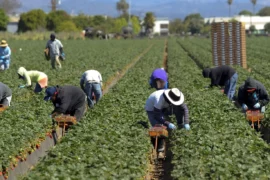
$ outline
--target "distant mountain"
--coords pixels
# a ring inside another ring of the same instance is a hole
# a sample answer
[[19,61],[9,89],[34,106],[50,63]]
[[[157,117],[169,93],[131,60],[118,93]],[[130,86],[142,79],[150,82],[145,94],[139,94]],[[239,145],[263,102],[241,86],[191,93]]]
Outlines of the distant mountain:
[[[170,19],[177,18],[183,18],[187,15],[191,13],[200,13],[204,17],[210,17],[229,16],[229,7],[225,0],[165,0],[132,0],[131,7],[131,13],[138,16],[143,17],[146,12],[150,11],[154,12],[157,17],[169,17]],[[116,4],[117,0],[111,1],[113,0],[61,0],[61,4],[59,8],[73,14],[77,14],[81,12],[86,14],[93,15],[99,14],[105,15],[116,16],[120,14],[116,10]],[[39,8],[43,9],[46,13],[50,11],[50,0],[23,0],[23,4],[19,11],[23,12],[28,11],[32,9]],[[233,2],[231,9],[232,15],[236,15],[242,10],[246,9],[252,11],[252,4],[248,1],[241,2]],[[266,1],[270,0],[261,0],[259,4],[255,5],[257,10],[261,9]]]

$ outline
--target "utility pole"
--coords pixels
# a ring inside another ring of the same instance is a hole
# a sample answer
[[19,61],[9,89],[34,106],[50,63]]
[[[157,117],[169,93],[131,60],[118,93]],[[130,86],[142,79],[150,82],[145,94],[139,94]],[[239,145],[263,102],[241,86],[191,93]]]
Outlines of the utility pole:
[[60,2],[59,0],[51,0],[51,11],[56,11],[57,7]]

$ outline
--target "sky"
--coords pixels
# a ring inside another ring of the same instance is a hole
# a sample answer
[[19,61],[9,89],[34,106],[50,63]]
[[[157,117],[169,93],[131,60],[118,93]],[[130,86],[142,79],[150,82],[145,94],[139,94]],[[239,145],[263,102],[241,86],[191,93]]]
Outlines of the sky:
[[[170,19],[179,18],[183,18],[187,15],[191,13],[200,13],[204,17],[223,17],[229,15],[229,7],[226,0],[127,0],[127,2],[131,2],[131,13],[136,15],[140,17],[144,16],[146,12],[150,11],[155,13],[156,17],[167,17]],[[118,16],[119,14],[116,9],[116,2],[119,0],[60,0],[61,2],[59,8],[73,14],[83,13],[91,15],[101,15]],[[45,12],[49,12],[50,0],[21,0],[22,6],[19,10],[20,12],[24,12],[32,9],[39,8],[43,9]],[[231,12],[232,16],[237,15],[240,11],[245,9],[252,11],[253,7],[250,0],[233,0],[231,7]],[[257,0],[257,4],[255,7],[256,12],[260,9],[265,6],[270,6],[270,0]]]

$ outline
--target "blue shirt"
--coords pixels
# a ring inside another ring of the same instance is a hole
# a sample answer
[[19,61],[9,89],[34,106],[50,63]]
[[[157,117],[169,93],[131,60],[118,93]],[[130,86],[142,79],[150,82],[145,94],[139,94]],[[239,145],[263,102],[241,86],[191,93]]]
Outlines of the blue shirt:
[[9,46],[6,47],[2,48],[4,47],[0,47],[0,57],[4,57],[3,61],[8,63],[10,60],[11,52],[11,48],[10,50]]

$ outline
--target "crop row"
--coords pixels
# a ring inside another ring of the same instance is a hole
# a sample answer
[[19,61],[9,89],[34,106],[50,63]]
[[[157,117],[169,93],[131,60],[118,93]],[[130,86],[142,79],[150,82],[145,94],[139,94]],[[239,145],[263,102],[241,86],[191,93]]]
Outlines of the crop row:
[[[209,80],[202,78],[201,71],[189,56],[176,42],[170,41],[169,46],[169,63],[170,83],[174,86],[179,87],[183,92],[190,111],[191,121],[191,127],[193,129],[189,132],[182,130],[175,132],[171,140],[173,145],[172,149],[173,155],[173,170],[172,175],[174,178],[193,179],[266,179],[270,178],[269,167],[267,166],[269,162],[269,152],[270,148],[248,124],[243,115],[226,97],[222,95],[218,88],[208,89],[202,88],[209,83]],[[246,70],[240,70],[240,76],[247,75]],[[209,57],[204,60],[202,56],[201,61],[209,61]]]
[[157,65],[162,64],[162,58],[164,46],[164,41],[159,41],[153,47],[133,68],[129,70],[127,74],[119,81],[94,109],[89,112],[80,124],[74,126],[56,147],[49,154],[29,175],[26,179],[82,179],[140,179],[145,175],[148,167],[148,158],[151,146],[150,141],[146,129],[139,123],[142,121],[146,122],[147,118],[143,108],[146,99],[153,90],[149,90],[148,79],[152,71]]
[[[10,166],[10,162],[15,166],[17,162],[17,157],[24,159],[28,153],[34,150],[44,138],[47,132],[51,130],[51,120],[48,116],[52,110],[52,104],[43,102],[44,93],[38,94],[34,94],[32,90],[24,89],[18,89],[17,86],[24,83],[17,78],[17,69],[22,66],[29,70],[39,70],[45,72],[49,78],[49,85],[59,85],[70,84],[78,86],[80,77],[85,70],[94,69],[100,71],[105,82],[111,76],[122,69],[127,64],[137,55],[144,51],[151,44],[145,41],[138,41],[134,42],[126,41],[63,41],[64,49],[67,55],[67,59],[63,64],[63,69],[57,71],[50,69],[50,63],[44,60],[43,52],[45,41],[19,41],[13,42],[9,42],[12,49],[12,56],[11,67],[8,71],[1,72],[0,81],[8,85],[14,91],[10,108],[0,115],[1,117],[0,121],[1,125],[0,130],[1,137],[0,150],[0,172]],[[17,50],[22,47],[22,51]]]

